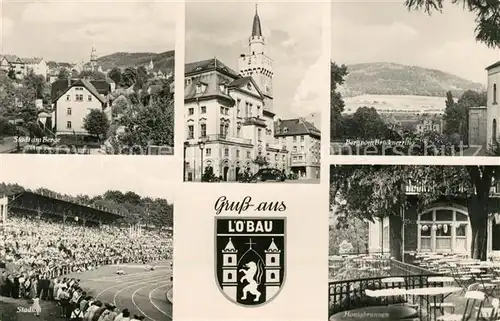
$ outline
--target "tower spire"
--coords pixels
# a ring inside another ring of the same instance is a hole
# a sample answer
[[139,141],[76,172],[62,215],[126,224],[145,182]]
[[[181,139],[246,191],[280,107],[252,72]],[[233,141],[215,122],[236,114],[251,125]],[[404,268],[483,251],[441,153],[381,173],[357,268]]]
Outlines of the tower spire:
[[255,15],[253,20],[252,33],[252,37],[262,37],[261,24],[260,19],[258,13],[257,4],[255,4]]

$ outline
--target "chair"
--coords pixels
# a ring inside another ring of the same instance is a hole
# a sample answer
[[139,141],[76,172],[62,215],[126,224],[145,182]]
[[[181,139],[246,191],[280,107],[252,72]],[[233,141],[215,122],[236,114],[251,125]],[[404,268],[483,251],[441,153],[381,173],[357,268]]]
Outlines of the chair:
[[[480,304],[477,310],[478,310],[476,319],[480,319],[481,314],[483,305],[485,298],[485,293],[478,291],[467,291],[464,296],[467,300],[463,314],[445,314],[437,318],[437,321],[458,321],[462,320],[467,321],[471,318],[474,310],[474,305],[477,300]],[[472,299],[472,304],[470,305],[469,304]],[[469,308],[470,307],[470,311],[467,315]]]
[[[428,279],[428,283],[431,284],[442,283],[444,287],[445,286],[453,285],[455,283],[455,279],[452,277],[447,277],[440,276],[436,277],[429,277]],[[432,309],[436,309],[434,308],[440,309],[442,314],[444,314],[444,310],[449,308],[452,315],[455,311],[456,307],[454,303],[450,302],[437,302],[436,304],[432,303],[430,303],[431,310]],[[443,295],[443,301],[444,301],[445,297]]]
[[[491,302],[492,307],[483,307],[481,313],[480,317],[486,320],[496,320],[498,316],[498,311],[500,304],[500,303],[499,299],[495,298],[493,298]],[[477,307],[474,308],[477,309]]]

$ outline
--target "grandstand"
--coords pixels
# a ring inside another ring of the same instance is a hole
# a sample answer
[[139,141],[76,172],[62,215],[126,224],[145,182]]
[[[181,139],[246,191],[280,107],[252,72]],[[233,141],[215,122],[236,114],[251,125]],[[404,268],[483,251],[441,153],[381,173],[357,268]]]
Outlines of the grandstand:
[[[36,298],[42,299],[45,305],[57,298],[56,284],[64,283],[69,294],[80,294],[84,291],[89,294],[100,292],[92,297],[88,296],[86,301],[91,302],[83,313],[99,308],[108,312],[129,307],[131,319],[134,313],[146,320],[155,320],[160,317],[150,315],[160,314],[162,319],[171,318],[171,312],[165,311],[171,308],[171,303],[153,302],[150,294],[149,300],[153,304],[149,310],[132,299],[133,303],[121,303],[132,306],[119,306],[118,293],[111,295],[109,289],[117,286],[108,287],[105,293],[100,287],[107,282],[119,283],[134,280],[139,284],[149,278],[152,285],[156,285],[163,279],[171,284],[169,280],[170,266],[160,264],[170,262],[172,255],[172,228],[132,225],[124,214],[107,208],[80,203],[72,198],[49,193],[37,193],[30,191],[23,191],[0,197],[0,217],[1,221],[0,238],[0,271],[2,275],[0,282],[0,299],[6,297],[17,300],[32,300]],[[79,305],[75,303],[65,302],[62,318],[50,318],[55,321],[68,319]],[[117,276],[109,276],[118,266],[131,272],[122,280]],[[159,265],[154,271],[134,270],[146,264]],[[126,295],[125,289],[131,286],[126,284],[119,292]],[[157,309],[162,303],[169,306]]]

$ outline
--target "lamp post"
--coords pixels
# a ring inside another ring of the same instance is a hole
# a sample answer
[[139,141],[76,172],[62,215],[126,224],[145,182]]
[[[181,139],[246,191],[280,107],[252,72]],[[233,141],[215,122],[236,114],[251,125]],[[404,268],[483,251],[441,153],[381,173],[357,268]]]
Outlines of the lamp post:
[[201,162],[200,167],[201,165],[200,176],[200,181],[202,181],[203,175],[203,151],[205,147],[205,143],[204,141],[200,141],[199,143],[199,147],[201,152]]
[[189,146],[189,142],[185,141],[183,145],[183,180],[186,181],[186,153],[187,149]]

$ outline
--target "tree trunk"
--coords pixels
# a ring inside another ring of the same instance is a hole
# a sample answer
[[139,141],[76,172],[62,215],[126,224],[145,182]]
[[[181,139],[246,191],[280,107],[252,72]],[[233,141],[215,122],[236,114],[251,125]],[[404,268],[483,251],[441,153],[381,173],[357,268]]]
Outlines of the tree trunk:
[[402,218],[399,216],[393,216],[390,218],[389,231],[389,238],[390,256],[399,261],[402,261],[402,235],[401,231],[402,225]]
[[487,236],[488,216],[489,212],[488,209],[488,205],[489,197],[484,198],[479,195],[474,195],[468,203],[469,218],[471,226],[472,233],[471,248],[471,257],[474,259],[486,260],[487,256]]

